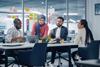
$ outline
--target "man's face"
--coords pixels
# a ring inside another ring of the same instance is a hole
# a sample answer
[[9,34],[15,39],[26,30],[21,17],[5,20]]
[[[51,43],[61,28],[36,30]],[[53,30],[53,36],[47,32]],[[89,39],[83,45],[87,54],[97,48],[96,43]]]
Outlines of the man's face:
[[56,25],[59,27],[61,27],[63,23],[62,19],[57,19]]
[[21,21],[18,20],[15,24],[15,26],[17,29],[21,29]]
[[45,23],[45,20],[41,18],[40,20],[39,18],[39,24],[42,25]]

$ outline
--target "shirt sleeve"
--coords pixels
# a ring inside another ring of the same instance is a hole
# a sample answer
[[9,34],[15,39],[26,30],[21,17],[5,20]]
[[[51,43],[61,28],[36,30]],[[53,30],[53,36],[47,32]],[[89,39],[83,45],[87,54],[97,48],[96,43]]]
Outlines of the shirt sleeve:
[[86,32],[84,28],[83,31],[79,34],[81,34],[81,43],[85,45],[86,36]]
[[35,22],[32,27],[32,31],[31,35],[35,35],[35,31],[36,25]]
[[78,47],[84,47],[85,45],[85,37],[86,33],[84,29],[82,30],[80,30],[76,36],[74,42],[76,44],[80,46]]
[[80,37],[79,33],[75,36],[74,43],[78,45],[80,41]]
[[12,38],[13,38],[12,35],[13,32],[10,28],[7,32],[5,39],[6,42],[11,42]]
[[44,37],[48,36],[48,32],[49,28],[47,24],[46,23],[44,35],[43,37]]

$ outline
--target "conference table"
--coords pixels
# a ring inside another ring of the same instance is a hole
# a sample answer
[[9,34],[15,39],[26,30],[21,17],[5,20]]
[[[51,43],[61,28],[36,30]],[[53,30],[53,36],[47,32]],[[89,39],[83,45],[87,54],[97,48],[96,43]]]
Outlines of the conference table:
[[[47,52],[52,52],[52,50],[58,51],[59,52],[60,50],[63,51],[64,50],[64,53],[66,51],[68,53],[68,58],[69,58],[69,67],[72,67],[72,63],[71,63],[71,50],[72,48],[78,48],[78,45],[75,45],[74,43],[48,43],[48,45],[47,45]],[[5,51],[5,54],[6,54],[6,50],[23,50],[24,49],[25,50],[25,49],[31,49],[34,48],[35,43],[0,43],[0,49],[3,49]],[[7,62],[5,63],[5,67],[8,67],[8,58],[5,58]],[[59,49],[61,49],[59,50]]]

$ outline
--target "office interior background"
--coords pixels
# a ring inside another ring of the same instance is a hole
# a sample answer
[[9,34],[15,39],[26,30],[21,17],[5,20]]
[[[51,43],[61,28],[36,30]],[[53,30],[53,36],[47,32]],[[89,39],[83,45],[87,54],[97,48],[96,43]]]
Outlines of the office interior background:
[[[56,27],[56,19],[59,15],[60,16],[64,17],[64,24],[62,24],[68,28],[68,37],[74,38],[78,31],[77,26],[77,22],[81,19],[86,19],[88,21],[88,25],[91,30],[93,34],[94,39],[96,40],[100,40],[100,29],[99,31],[100,27],[100,0],[0,0],[0,37],[5,37],[6,33],[7,35],[7,30],[11,27],[13,26],[13,21],[16,17],[17,18],[21,19],[22,23],[22,26],[21,31],[23,32],[23,36],[29,35],[30,37],[31,35],[32,27],[33,23],[37,22],[39,14],[40,15],[44,15],[46,17],[46,21],[44,21],[48,24],[49,28],[49,31],[54,28]],[[100,48],[99,50],[99,60],[100,58]],[[96,5],[98,4],[99,4],[97,8]],[[72,41],[75,39],[71,39]]]
[[32,29],[32,24],[37,21],[37,16],[40,15],[45,15],[46,17],[46,24],[47,22],[49,26],[49,30],[50,30],[56,26],[55,21],[56,23],[56,19],[59,15],[60,16],[64,17],[65,21],[64,22],[64,26],[68,27],[69,33],[69,37],[70,35],[73,36],[76,32],[77,34],[77,21],[81,19],[87,19],[88,23],[90,28],[93,33],[94,38],[97,40],[99,40],[100,38],[100,33],[99,29],[100,25],[100,18],[99,20],[100,15],[96,15],[95,12],[95,5],[96,3],[100,3],[100,0],[0,0],[0,31],[4,31],[4,33],[5,35],[7,31],[13,24],[13,22],[14,18],[18,18],[17,17],[21,19],[22,23],[22,29],[20,29],[24,32],[22,33],[26,33],[28,31],[29,35]]

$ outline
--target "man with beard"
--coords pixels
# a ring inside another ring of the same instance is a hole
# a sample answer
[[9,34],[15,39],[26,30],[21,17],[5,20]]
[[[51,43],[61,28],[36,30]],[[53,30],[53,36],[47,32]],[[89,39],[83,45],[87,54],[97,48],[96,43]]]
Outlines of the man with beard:
[[14,26],[8,29],[7,34],[5,39],[7,43],[14,43],[19,42],[23,42],[23,38],[21,30],[20,32],[21,26],[21,20],[17,18],[14,20]]
[[[68,33],[68,29],[66,27],[62,26],[64,22],[64,18],[62,17],[57,17],[57,19],[56,23],[57,27],[52,30],[51,30],[50,34],[51,38],[52,38],[58,43],[60,43],[61,40],[64,40],[65,41],[67,37]],[[53,53],[52,51],[51,64],[55,63],[54,62],[54,59],[56,54],[55,50]]]
[[[16,19],[15,18],[13,22],[14,26],[8,29],[5,39],[5,42],[10,43],[19,43],[24,42],[24,37],[23,39],[22,33],[20,29],[21,29],[21,20],[17,18]],[[19,51],[17,50],[6,50],[6,55],[9,57],[14,57],[16,60],[16,56],[17,56]]]

